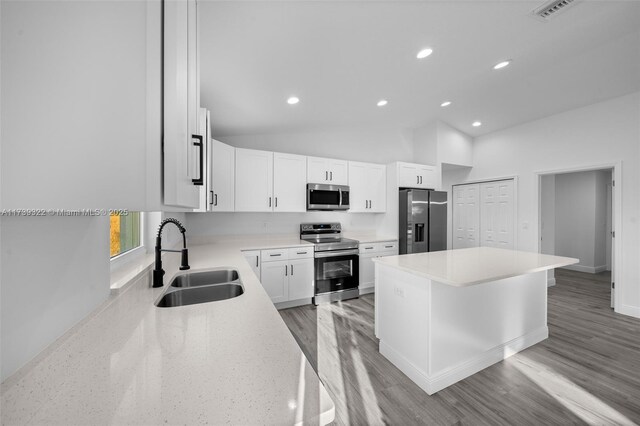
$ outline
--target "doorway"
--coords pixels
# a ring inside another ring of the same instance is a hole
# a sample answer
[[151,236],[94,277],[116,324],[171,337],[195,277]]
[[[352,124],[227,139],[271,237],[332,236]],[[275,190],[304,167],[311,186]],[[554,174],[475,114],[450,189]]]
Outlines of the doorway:
[[[539,253],[578,258],[580,263],[565,268],[570,270],[597,275],[599,281],[610,283],[610,307],[615,308],[615,246],[614,242],[615,214],[615,167],[604,167],[581,170],[560,171],[552,173],[539,174]],[[550,286],[555,284],[555,274],[551,271],[548,277]]]

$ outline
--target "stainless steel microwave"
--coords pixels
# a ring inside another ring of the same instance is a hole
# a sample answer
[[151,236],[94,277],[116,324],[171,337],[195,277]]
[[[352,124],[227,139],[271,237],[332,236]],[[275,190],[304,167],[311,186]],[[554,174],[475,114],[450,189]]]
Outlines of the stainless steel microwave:
[[307,184],[307,211],[322,210],[345,210],[349,209],[349,186],[320,184]]

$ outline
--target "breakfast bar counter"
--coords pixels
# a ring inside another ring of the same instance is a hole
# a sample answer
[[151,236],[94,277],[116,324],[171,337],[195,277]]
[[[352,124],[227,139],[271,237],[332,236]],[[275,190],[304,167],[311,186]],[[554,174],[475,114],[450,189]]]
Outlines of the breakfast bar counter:
[[375,258],[375,325],[376,335],[380,340],[379,351],[425,391],[432,394],[489,366],[547,338],[547,270],[576,263],[578,259],[487,247],[462,249]]

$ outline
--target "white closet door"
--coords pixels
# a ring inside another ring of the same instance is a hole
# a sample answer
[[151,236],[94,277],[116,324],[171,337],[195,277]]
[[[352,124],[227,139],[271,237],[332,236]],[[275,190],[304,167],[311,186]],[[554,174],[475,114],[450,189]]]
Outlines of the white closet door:
[[479,184],[458,185],[453,188],[453,249],[461,248],[476,247],[480,245],[478,233],[480,218],[480,210],[478,200]]
[[480,194],[481,206],[480,210],[481,236],[481,245],[485,246],[510,249],[514,248],[514,180],[501,180],[503,181],[488,182],[480,184]]

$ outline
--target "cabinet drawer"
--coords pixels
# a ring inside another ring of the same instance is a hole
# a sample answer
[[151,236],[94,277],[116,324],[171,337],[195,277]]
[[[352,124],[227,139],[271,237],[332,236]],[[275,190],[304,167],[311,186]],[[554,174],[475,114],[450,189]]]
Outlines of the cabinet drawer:
[[296,247],[288,249],[288,258],[291,259],[312,258],[314,254],[314,249],[313,245],[308,247]]
[[377,243],[376,245],[377,247],[377,251],[381,252],[385,252],[389,251],[393,252],[397,252],[398,248],[398,242],[396,241],[388,241],[386,242]]
[[282,249],[277,249],[261,250],[261,261],[264,262],[288,260],[288,248],[280,248]]
[[361,254],[374,253],[378,251],[378,248],[376,243],[360,243],[359,248],[359,253]]

